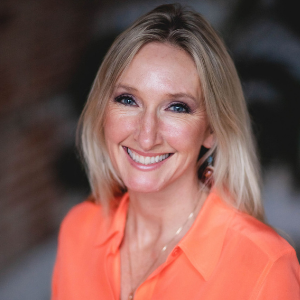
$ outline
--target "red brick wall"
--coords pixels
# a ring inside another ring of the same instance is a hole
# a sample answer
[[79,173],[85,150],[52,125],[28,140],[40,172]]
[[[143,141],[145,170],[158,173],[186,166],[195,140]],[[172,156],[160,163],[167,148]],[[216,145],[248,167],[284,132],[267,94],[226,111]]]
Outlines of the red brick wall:
[[57,99],[55,95],[62,93],[69,83],[73,73],[90,38],[90,25],[92,21],[94,8],[88,1],[54,0],[11,0],[1,2],[0,9],[0,164],[0,268],[13,259],[24,250],[33,245],[52,231],[57,227],[58,213],[62,204],[64,192],[55,176],[54,162],[65,145],[67,140],[74,132],[70,132],[70,122],[72,118],[67,100],[63,98]]

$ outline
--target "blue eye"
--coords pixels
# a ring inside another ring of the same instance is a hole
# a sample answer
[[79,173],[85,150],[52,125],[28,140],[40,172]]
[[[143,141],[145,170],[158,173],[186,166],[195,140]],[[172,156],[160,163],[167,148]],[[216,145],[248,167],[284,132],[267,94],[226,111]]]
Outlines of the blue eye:
[[191,111],[191,110],[188,105],[187,105],[184,103],[175,103],[171,104],[168,108],[168,110],[175,111],[173,112],[180,113],[190,113]]
[[137,106],[136,102],[135,101],[132,96],[128,95],[120,95],[115,98],[115,101],[124,105],[129,106]]

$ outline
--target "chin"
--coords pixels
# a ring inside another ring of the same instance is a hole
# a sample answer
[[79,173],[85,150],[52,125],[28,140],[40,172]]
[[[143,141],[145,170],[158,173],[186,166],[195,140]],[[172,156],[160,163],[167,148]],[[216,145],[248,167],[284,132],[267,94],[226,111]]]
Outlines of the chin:
[[144,181],[134,180],[132,181],[127,181],[125,184],[128,190],[130,191],[142,193],[147,193],[156,192],[162,189],[163,189],[162,185],[158,183],[155,183],[151,181]]

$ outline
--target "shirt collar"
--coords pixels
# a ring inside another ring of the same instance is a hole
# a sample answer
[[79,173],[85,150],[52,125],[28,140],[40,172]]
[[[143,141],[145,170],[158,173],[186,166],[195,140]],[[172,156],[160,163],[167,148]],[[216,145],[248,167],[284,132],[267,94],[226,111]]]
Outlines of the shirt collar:
[[[231,220],[234,214],[235,210],[227,205],[221,198],[216,190],[212,190],[208,196],[193,225],[189,231],[179,243],[178,245],[185,254],[191,263],[203,277],[207,281],[212,273],[219,259],[228,227]],[[113,252],[117,252],[123,238],[126,222],[129,196],[127,192],[121,199],[118,207],[114,213],[110,216],[100,228],[99,233],[96,239],[96,246],[100,246],[111,240],[112,244],[109,249]],[[103,219],[103,217],[98,219]]]
[[[100,246],[104,244],[114,237],[116,237],[111,241],[113,242],[112,247],[112,251],[117,251],[123,238],[126,223],[128,203],[129,197],[128,193],[125,193],[121,199],[119,204],[116,210],[111,213],[108,217],[103,218],[103,216],[99,216],[99,220],[105,220],[99,227],[99,231],[98,235],[96,239],[96,246]],[[103,213],[101,210],[99,213]]]
[[231,219],[232,219],[235,210],[230,207],[221,199],[216,190],[212,190],[208,196],[193,225],[184,238],[180,241],[178,245],[182,250],[193,265],[204,278],[206,280],[208,280],[212,273],[219,259],[228,227]]

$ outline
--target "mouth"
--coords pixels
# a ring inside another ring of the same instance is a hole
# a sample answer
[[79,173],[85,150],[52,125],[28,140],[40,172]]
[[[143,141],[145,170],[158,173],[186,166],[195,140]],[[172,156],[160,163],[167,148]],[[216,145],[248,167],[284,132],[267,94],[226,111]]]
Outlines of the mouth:
[[145,156],[138,154],[132,150],[127,147],[125,147],[126,150],[131,159],[136,162],[145,165],[149,165],[161,162],[165,160],[172,155],[172,153],[168,153],[154,156],[153,155],[149,156]]

